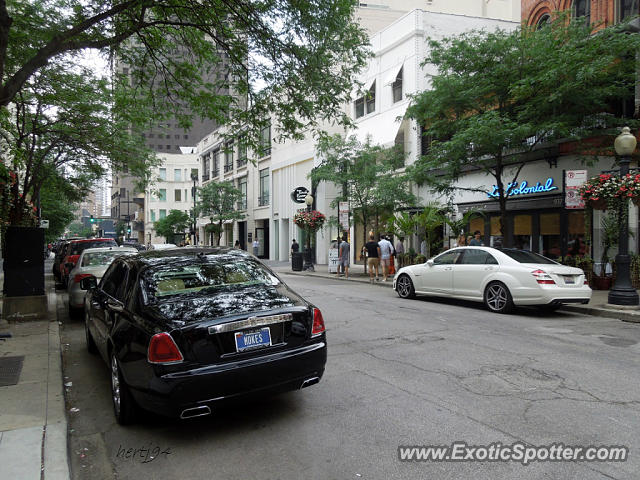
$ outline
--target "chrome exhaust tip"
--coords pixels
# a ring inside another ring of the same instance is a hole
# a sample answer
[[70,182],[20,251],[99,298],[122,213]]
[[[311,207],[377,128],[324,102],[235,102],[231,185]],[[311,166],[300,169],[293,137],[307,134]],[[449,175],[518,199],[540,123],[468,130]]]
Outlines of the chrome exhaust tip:
[[196,407],[183,410],[179,417],[182,419],[192,418],[196,417],[205,416],[211,414],[211,409],[207,406],[199,406],[201,407]]
[[319,383],[320,378],[318,377],[313,377],[307,379],[302,382],[300,389]]

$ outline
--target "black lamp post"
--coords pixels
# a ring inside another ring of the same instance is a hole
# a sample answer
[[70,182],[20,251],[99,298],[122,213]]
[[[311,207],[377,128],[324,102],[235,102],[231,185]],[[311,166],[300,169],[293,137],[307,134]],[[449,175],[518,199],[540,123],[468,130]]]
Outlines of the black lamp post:
[[[637,291],[633,288],[630,277],[630,257],[628,253],[628,207],[626,202],[622,202],[619,211],[620,226],[618,246],[618,253],[615,258],[616,266],[616,277],[615,284],[608,294],[608,303],[614,305],[633,306],[637,306],[639,302],[639,297]],[[622,132],[615,140],[614,145],[616,153],[619,157],[620,171],[620,176],[623,177],[629,173],[629,166],[631,159],[631,155],[635,149],[637,142],[635,136],[630,133],[629,127],[623,127]]]
[[192,245],[197,245],[196,237],[197,225],[196,214],[197,216],[196,209],[196,200],[197,192],[196,185],[198,178],[197,173],[192,173],[191,178],[193,182],[192,194],[193,198],[193,220],[191,240],[192,240]]
[[[304,257],[304,261],[303,270],[314,271],[314,267],[313,265],[311,251],[311,232],[309,231],[307,236],[306,243],[306,248]],[[312,195],[308,194],[305,198],[305,202],[307,206],[307,212],[311,212],[314,199]]]

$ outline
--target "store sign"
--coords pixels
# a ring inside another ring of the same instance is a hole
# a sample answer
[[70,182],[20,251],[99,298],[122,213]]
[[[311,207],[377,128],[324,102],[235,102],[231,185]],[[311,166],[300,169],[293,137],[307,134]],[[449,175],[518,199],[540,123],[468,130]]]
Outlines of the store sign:
[[307,188],[303,187],[296,187],[291,194],[291,196],[292,200],[296,203],[305,203],[305,199],[308,194],[309,194],[309,190]]
[[339,222],[341,227],[343,231],[349,231],[349,202],[339,202]]
[[587,180],[587,170],[567,170],[565,173],[565,207],[568,209],[584,209],[585,205],[579,193],[579,189]]
[[[510,182],[505,189],[509,198],[515,196],[549,192],[558,189],[558,187],[554,185],[554,179],[549,176],[544,183],[538,182],[534,185],[530,185],[526,180],[521,182]],[[499,186],[494,185],[492,191],[486,194],[491,198],[499,198]]]

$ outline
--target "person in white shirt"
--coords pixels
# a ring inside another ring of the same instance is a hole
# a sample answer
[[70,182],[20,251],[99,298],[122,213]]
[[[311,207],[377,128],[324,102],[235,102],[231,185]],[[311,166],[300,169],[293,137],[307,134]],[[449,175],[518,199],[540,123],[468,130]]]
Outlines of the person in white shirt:
[[386,237],[382,237],[382,239],[378,243],[380,250],[381,257],[380,262],[382,264],[383,276],[383,281],[387,281],[388,274],[390,263],[390,258],[394,251],[393,246]]

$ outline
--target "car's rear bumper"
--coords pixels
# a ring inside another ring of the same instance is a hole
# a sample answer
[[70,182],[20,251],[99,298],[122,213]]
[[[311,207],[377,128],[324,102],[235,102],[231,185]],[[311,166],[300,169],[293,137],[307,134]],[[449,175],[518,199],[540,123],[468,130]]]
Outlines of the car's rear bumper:
[[318,379],[309,383],[316,383],[323,375],[327,357],[326,343],[323,341],[310,344],[294,349],[254,358],[235,362],[212,365],[153,377],[146,389],[131,388],[132,395],[139,406],[150,411],[172,417],[178,417],[187,409],[206,406],[212,411],[216,405],[244,396],[282,392],[301,388],[306,380]]
[[515,305],[556,305],[568,303],[588,303],[592,295],[592,290],[587,285],[573,287],[558,287],[552,286],[545,288],[531,289],[527,289],[526,295],[523,295],[523,288],[512,293]]
[[75,283],[71,283],[68,290],[69,305],[74,308],[84,308],[84,302],[86,291],[81,289],[80,288],[79,284]]

